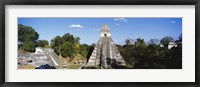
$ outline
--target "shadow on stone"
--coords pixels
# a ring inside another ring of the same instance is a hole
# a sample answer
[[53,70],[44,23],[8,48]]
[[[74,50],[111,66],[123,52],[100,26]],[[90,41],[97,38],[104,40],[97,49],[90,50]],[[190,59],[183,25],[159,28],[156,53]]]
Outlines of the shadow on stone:
[[99,66],[84,66],[82,67],[80,68],[82,69],[100,69]]
[[37,69],[57,69],[53,66],[48,65],[50,64],[44,64],[46,65],[41,65],[41,66],[34,68]]
[[120,65],[115,65],[117,66],[112,66],[113,69],[130,69],[126,66]]

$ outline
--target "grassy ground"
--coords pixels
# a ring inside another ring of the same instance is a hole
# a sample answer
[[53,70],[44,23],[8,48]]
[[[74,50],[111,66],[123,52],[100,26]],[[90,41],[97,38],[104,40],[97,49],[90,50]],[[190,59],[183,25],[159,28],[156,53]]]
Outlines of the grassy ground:
[[[106,69],[132,69],[133,67],[126,66],[120,65],[116,66],[113,66],[109,68]],[[98,66],[84,66],[86,67],[82,67],[82,69],[102,69]]]
[[78,69],[83,65],[69,65],[68,64],[67,69]]
[[18,54],[30,54],[35,52],[29,52],[22,50],[18,50]]
[[31,65],[24,65],[22,66],[18,66],[18,69],[34,69],[37,68]]
[[91,67],[87,67],[86,69],[102,69],[98,66],[89,66]]

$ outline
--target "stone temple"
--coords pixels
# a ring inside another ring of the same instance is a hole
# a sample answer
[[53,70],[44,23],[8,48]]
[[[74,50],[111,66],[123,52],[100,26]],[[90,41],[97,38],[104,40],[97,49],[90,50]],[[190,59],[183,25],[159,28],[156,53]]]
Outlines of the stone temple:
[[90,57],[87,63],[87,66],[100,66],[102,68],[110,68],[114,66],[123,65],[125,65],[125,62],[119,52],[116,46],[111,37],[111,35],[109,27],[107,25],[103,25],[101,29],[100,36],[100,37]]

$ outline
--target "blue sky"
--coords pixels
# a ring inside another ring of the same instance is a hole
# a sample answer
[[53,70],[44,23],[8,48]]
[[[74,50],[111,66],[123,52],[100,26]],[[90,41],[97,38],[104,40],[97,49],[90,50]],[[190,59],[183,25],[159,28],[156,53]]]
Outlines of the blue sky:
[[125,39],[130,38],[134,40],[138,38],[142,38],[147,42],[151,39],[155,38],[160,40],[162,38],[166,36],[172,36],[176,41],[180,35],[182,31],[182,18],[18,18],[18,24],[22,24],[24,25],[33,27],[39,34],[39,39],[42,40],[46,40],[50,41],[55,37],[59,35],[61,36],[67,33],[73,34],[74,36],[79,37],[81,38],[80,42],[88,44],[97,43],[98,40],[100,36],[100,31],[101,27],[103,24],[107,24],[110,28],[111,34],[111,36],[113,40],[116,44],[124,44]]

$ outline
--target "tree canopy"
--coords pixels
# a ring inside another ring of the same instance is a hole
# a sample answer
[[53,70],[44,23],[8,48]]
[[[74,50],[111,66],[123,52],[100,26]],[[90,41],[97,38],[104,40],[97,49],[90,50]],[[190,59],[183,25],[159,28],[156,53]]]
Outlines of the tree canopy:
[[76,37],[69,33],[67,33],[62,36],[57,36],[51,40],[51,46],[57,54],[63,57],[68,58],[66,57],[72,58],[78,55],[79,54],[83,56],[84,57],[86,57],[88,54],[88,47],[90,47],[86,44],[80,44],[80,37]]
[[[142,38],[137,38],[135,44],[128,44],[126,43],[130,41],[125,40],[125,45],[121,46],[122,45],[115,45],[117,46],[119,51],[126,62],[127,65],[132,68],[141,69],[181,69],[182,67],[182,48],[181,44],[182,38],[180,35],[179,40],[178,40],[175,42],[179,45],[176,47],[174,47],[170,49],[166,47],[160,47],[160,44],[158,44],[159,40],[157,39],[150,39],[147,45]],[[172,37],[168,36],[161,38],[161,44],[163,44],[166,46],[168,46],[168,43],[175,40]]]
[[174,40],[174,38],[170,36],[165,36],[167,37],[163,37],[160,41],[160,43],[164,45],[166,48],[168,46],[169,42],[175,41]]
[[47,40],[38,40],[37,42],[37,46],[40,47],[44,47],[50,44],[49,43]]
[[37,46],[37,41],[39,37],[39,35],[35,30],[35,29],[29,26],[21,25],[23,24],[18,24],[18,48],[26,51],[34,51],[36,46]]

